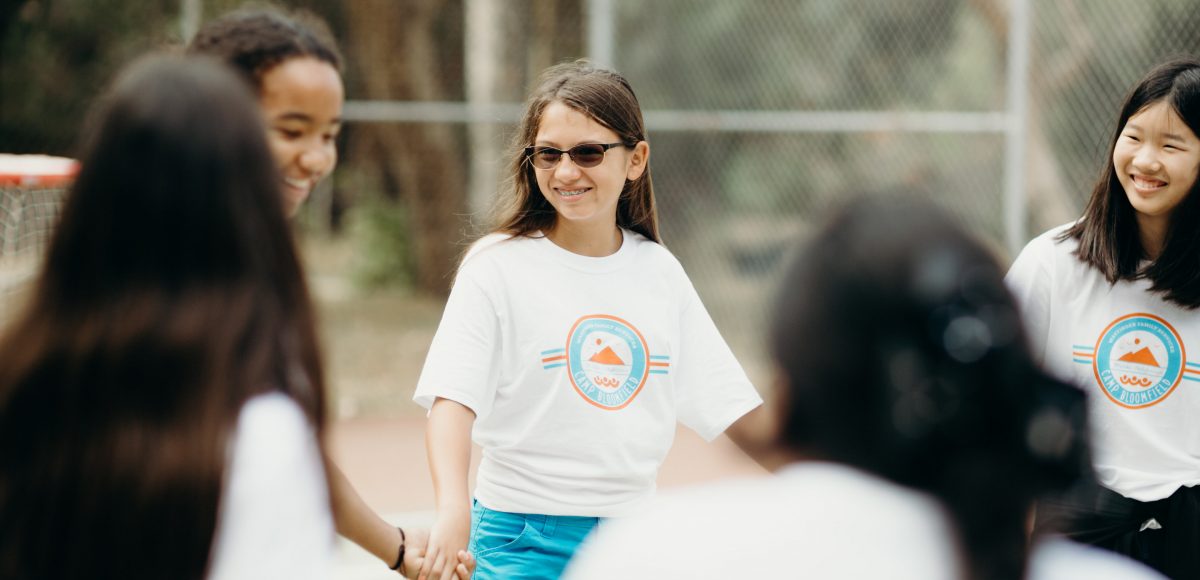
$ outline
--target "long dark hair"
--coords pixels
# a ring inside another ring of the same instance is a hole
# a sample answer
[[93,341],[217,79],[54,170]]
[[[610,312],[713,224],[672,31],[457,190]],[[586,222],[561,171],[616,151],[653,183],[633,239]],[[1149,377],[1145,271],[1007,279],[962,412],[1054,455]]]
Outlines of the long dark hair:
[[783,281],[770,334],[771,352],[787,384],[782,393],[780,445],[800,455],[844,463],[931,494],[943,503],[958,528],[967,569],[964,577],[975,580],[1021,578],[1025,566],[1028,510],[1039,494],[1067,487],[1087,472],[1083,394],[1039,371],[1027,349],[1015,303],[1003,284],[1003,271],[987,250],[934,206],[904,195],[861,199],[839,212],[804,248]]
[[11,579],[96,578],[202,578],[208,566],[231,433],[243,403],[257,394],[280,390],[297,401],[320,436],[325,410],[323,377],[309,298],[284,213],[276,172],[254,97],[242,81],[221,64],[204,60],[159,57],[130,66],[98,104],[81,151],[82,169],[65,203],[32,302],[0,343],[0,569],[0,577]]
[[1193,58],[1179,58],[1157,66],[1135,85],[1124,100],[1109,144],[1107,158],[1085,209],[1083,218],[1060,236],[1060,241],[1070,238],[1080,241],[1076,254],[1080,260],[1099,270],[1110,283],[1144,277],[1152,281],[1151,291],[1162,293],[1167,300],[1189,309],[1200,307],[1200,178],[1172,213],[1161,253],[1149,266],[1142,269],[1138,265],[1144,254],[1140,241],[1135,211],[1118,179],[1112,158],[1113,151],[1128,120],[1146,107],[1158,102],[1167,102],[1193,132],[1200,136],[1200,60]]
[[342,58],[325,22],[308,12],[285,13],[277,9],[258,8],[233,11],[208,22],[199,29],[187,48],[188,53],[212,56],[229,64],[242,75],[257,91],[261,91],[261,79],[269,70],[290,59],[308,57],[327,63],[340,73],[342,69]]
[[[556,222],[556,212],[540,192],[533,166],[525,158],[525,148],[534,143],[545,108],[551,103],[559,102],[590,117],[615,132],[627,148],[647,140],[645,127],[637,97],[626,79],[614,71],[596,67],[583,60],[554,65],[544,71],[526,103],[526,112],[509,148],[509,175],[504,184],[495,212],[496,231],[521,236],[552,229]],[[643,235],[653,241],[660,242],[655,201],[649,166],[636,181],[626,181],[619,198],[617,210],[617,225]]]

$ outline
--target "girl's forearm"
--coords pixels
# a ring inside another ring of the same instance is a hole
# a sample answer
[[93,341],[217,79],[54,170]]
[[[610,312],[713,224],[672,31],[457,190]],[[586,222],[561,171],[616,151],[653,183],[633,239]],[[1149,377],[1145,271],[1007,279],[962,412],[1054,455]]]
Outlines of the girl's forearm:
[[346,476],[332,461],[327,461],[327,467],[331,501],[337,532],[358,545],[389,565],[393,564],[397,556],[400,539],[399,533],[395,527],[388,523],[369,507],[353,487]]
[[470,499],[468,488],[468,476],[471,452],[471,431],[476,415],[467,407],[454,401],[438,398],[432,407],[427,427],[426,440],[427,453],[438,511],[469,509]]

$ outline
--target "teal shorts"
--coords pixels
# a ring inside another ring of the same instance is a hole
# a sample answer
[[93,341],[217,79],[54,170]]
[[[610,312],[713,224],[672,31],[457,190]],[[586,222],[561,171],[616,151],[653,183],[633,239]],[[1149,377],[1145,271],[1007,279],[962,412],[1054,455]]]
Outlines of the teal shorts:
[[580,544],[601,520],[597,517],[555,516],[504,512],[488,509],[475,500],[472,510],[472,523],[468,548],[478,562],[473,578],[477,580],[538,579],[552,580],[560,577],[568,562]]

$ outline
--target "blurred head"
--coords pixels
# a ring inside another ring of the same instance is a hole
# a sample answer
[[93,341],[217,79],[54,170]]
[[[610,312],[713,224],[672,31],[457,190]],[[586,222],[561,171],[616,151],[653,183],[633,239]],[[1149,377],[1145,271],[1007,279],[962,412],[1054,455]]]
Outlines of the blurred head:
[[[769,345],[782,377],[779,444],[802,456],[847,464],[935,495],[945,503],[966,536],[966,551],[983,570],[994,568],[998,575],[976,574],[970,577],[1020,577],[1024,540],[1023,524],[1028,508],[1040,493],[1069,485],[1084,472],[1081,392],[1051,379],[1036,367],[1025,345],[1017,310],[1003,283],[1003,272],[989,252],[937,208],[905,195],[859,199],[841,211],[805,245],[785,278],[774,313]],[[1008,556],[996,560],[996,549]]]
[[[562,220],[585,222],[615,219],[616,224],[659,242],[656,210],[649,166],[649,148],[639,103],[629,83],[616,72],[594,67],[583,60],[554,66],[544,71],[527,102],[526,111],[510,149],[510,173],[498,212],[498,230],[523,236],[535,231],[551,231]],[[594,144],[615,145],[602,151],[571,148]]]
[[324,24],[313,16],[288,17],[273,11],[236,11],[209,22],[200,29],[188,48],[189,53],[210,55],[231,64],[256,90],[268,127],[268,140],[284,180],[283,192],[289,215],[294,213],[319,181],[333,170],[337,163],[336,138],[341,128],[344,93],[340,74],[341,58]]
[[[219,63],[202,58],[152,58],[135,64],[122,74],[94,110],[81,155],[82,167],[50,246],[42,294],[69,309],[83,311],[146,294],[183,298],[194,291],[245,293],[244,300],[264,293],[286,295],[301,285],[270,149],[265,146],[263,120],[254,98],[245,85]],[[268,301],[290,302],[277,296]]]
[[[256,102],[246,85],[223,65],[206,59],[154,58],[137,62],[122,74],[93,110],[81,153],[81,170],[65,202],[32,303],[0,344],[0,516],[0,576],[18,578],[119,577],[123,578],[202,577],[207,565],[231,431],[243,403],[256,394],[279,390],[297,400],[319,432],[323,419],[323,382],[308,296],[280,199],[280,187]],[[60,557],[63,543],[73,545],[70,558]]]

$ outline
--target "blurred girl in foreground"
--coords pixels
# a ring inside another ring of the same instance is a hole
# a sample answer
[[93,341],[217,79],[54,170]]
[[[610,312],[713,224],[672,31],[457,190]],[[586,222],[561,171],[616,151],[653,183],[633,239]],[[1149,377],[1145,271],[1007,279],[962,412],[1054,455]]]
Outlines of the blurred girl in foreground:
[[1028,513],[1036,497],[1072,485],[1086,470],[1082,393],[1040,372],[1027,350],[1014,302],[1004,287],[1001,268],[983,246],[958,228],[937,208],[906,197],[863,199],[843,210],[806,245],[783,281],[768,341],[778,369],[776,443],[794,459],[774,477],[718,484],[675,495],[636,517],[604,525],[571,568],[571,578],[706,578],[786,576],[790,577],[995,580],[1067,578],[1155,578],[1155,574],[1119,557],[1057,540],[1038,542],[1031,552],[1027,535]]
[[205,60],[157,59],[137,63],[124,73],[94,111],[81,154],[82,169],[68,196],[32,303],[0,345],[0,577],[17,580],[83,578],[328,578],[334,539],[320,441],[325,422],[324,380],[309,297],[286,222],[277,172],[253,95],[223,66]]

